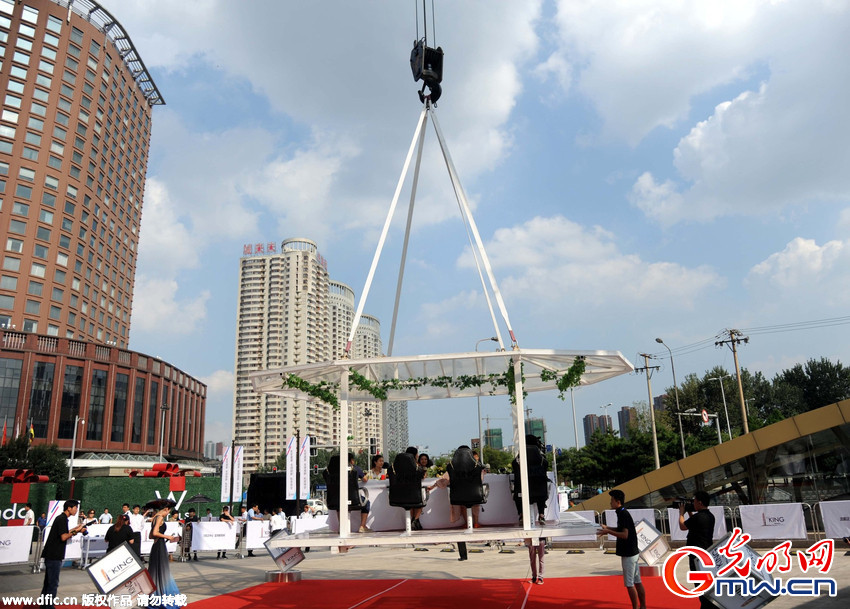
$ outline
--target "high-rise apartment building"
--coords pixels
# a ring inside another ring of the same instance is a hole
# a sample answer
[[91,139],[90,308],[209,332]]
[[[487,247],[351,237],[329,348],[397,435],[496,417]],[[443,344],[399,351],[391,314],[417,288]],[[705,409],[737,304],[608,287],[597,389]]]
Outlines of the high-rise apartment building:
[[[319,446],[339,443],[339,414],[329,405],[254,393],[248,373],[259,370],[342,359],[355,312],[355,295],[351,288],[329,277],[326,262],[315,243],[306,239],[289,239],[282,242],[279,252],[276,243],[259,246],[246,246],[240,261],[240,271],[236,338],[234,432],[235,442],[243,446],[245,471],[254,471],[261,466],[274,462],[285,449],[287,438],[299,431],[316,437]],[[352,436],[352,450],[369,450],[383,445],[384,417],[380,411],[380,403],[351,403],[351,415],[347,434]],[[351,358],[378,357],[382,352],[379,320],[364,314],[357,328]],[[403,418],[406,430],[406,405],[387,407],[387,418],[395,421]]]
[[594,432],[598,430],[605,432],[613,429],[611,415],[602,415],[588,414],[583,417],[584,433],[586,446],[589,442]]
[[162,360],[127,350],[153,107],[165,103],[127,33],[110,13],[93,0],[0,0],[0,89],[3,95],[0,116],[0,340],[0,415],[18,431],[31,427],[36,442],[57,443],[62,449],[83,452],[148,454],[189,458],[202,455],[206,386]]
[[620,433],[620,438],[629,439],[629,426],[637,423],[637,409],[634,407],[623,406],[617,414]]
[[4,46],[0,83],[4,97],[0,126],[0,185],[3,257],[0,285],[0,324],[29,332],[127,346],[153,105],[164,103],[127,34],[109,13],[92,1],[71,3],[78,13],[66,4],[47,0],[0,0],[0,42]]

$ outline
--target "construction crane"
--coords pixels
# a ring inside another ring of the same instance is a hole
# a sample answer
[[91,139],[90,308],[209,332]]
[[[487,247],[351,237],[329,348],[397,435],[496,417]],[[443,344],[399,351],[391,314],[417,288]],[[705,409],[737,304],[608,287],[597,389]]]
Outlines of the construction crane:
[[[421,103],[425,103],[427,98],[434,105],[440,97],[442,90],[441,85],[443,74],[443,50],[439,47],[434,48],[428,46],[428,42],[426,0],[422,0],[423,31],[425,36],[419,37],[419,25],[418,12],[416,20],[417,37],[414,42],[410,57],[410,65],[415,83],[422,80],[423,84],[421,89],[418,93]],[[432,32],[435,38],[434,11],[432,2],[431,10],[432,22]],[[429,94],[424,93],[427,86]]]

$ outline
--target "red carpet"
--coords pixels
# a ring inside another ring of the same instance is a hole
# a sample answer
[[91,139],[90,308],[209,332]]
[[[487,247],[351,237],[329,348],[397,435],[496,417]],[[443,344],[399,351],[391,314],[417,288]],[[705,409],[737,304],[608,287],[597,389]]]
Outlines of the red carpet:
[[[547,578],[544,585],[534,585],[521,580],[306,580],[289,584],[268,583],[190,604],[189,609],[356,609],[472,609],[483,607],[490,609],[552,609],[557,608],[632,609],[620,575],[576,578]],[[659,577],[644,578],[647,595],[647,604],[654,609],[679,609],[683,607],[698,607],[698,602],[681,599],[667,591]]]

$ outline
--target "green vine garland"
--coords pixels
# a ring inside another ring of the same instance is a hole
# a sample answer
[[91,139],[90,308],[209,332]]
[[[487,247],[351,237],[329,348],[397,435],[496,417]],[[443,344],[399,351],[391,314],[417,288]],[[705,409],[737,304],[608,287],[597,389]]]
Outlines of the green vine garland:
[[[491,384],[490,395],[494,395],[498,387],[505,387],[509,395],[511,404],[516,404],[514,364],[511,358],[506,371],[500,374],[447,376],[410,378],[406,380],[392,379],[373,381],[356,372],[353,368],[349,368],[349,384],[381,401],[388,399],[388,391],[393,390],[415,390],[425,386],[439,387],[447,390],[453,388],[462,391],[471,387],[480,388],[486,384]],[[340,384],[324,381],[314,384],[290,372],[282,381],[282,387],[296,389],[337,409],[339,408],[338,392]],[[578,386],[586,367],[585,357],[577,357],[568,370],[560,375],[555,371],[541,368],[540,375],[541,382],[549,382],[554,381],[561,400],[565,400],[565,392],[572,387]],[[521,371],[523,384],[526,376]],[[523,398],[527,397],[527,393],[524,389]]]

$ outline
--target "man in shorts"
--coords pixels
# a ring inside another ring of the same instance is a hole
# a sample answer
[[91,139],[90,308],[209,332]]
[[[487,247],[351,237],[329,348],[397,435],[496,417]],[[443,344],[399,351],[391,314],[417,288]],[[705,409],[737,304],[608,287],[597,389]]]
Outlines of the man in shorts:
[[596,535],[610,534],[616,538],[616,555],[621,557],[624,580],[632,605],[632,609],[646,609],[645,590],[641,582],[639,567],[639,555],[636,532],[633,518],[624,506],[625,497],[622,491],[616,489],[609,492],[611,509],[615,511],[617,518],[617,528],[611,528],[603,525]]

